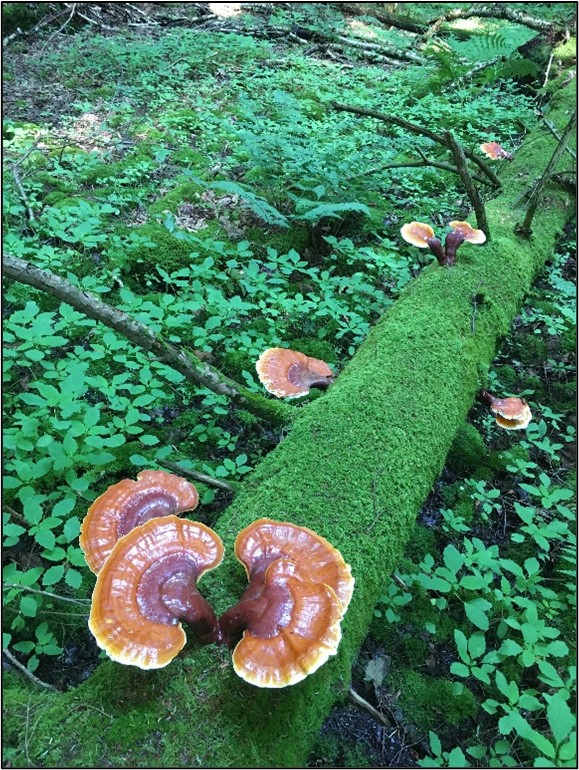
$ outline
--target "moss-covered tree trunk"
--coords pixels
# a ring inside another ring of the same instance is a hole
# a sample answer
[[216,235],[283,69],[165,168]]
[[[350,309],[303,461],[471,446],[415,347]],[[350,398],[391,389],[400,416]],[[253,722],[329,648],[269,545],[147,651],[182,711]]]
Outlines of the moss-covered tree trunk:
[[[232,554],[233,539],[240,529],[262,515],[314,528],[339,548],[352,567],[357,587],[344,623],[339,654],[304,682],[283,690],[259,690],[243,682],[232,671],[229,654],[221,648],[192,646],[166,669],[149,673],[105,661],[81,687],[61,695],[7,689],[6,742],[26,743],[26,755],[34,766],[271,767],[302,766],[331,704],[346,695],[352,662],[369,626],[375,604],[412,531],[417,512],[442,468],[455,433],[463,422],[493,357],[498,338],[506,333],[538,270],[550,256],[571,205],[562,191],[549,187],[534,220],[532,240],[522,242],[514,233],[515,224],[523,220],[524,208],[513,204],[546,165],[557,142],[549,132],[536,130],[502,173],[504,193],[486,206],[493,239],[486,247],[462,245],[457,266],[447,269],[434,265],[424,270],[376,326],[329,392],[301,410],[287,437],[250,476],[232,506],[221,517],[216,528],[228,547],[225,563],[201,582],[205,593],[220,612],[235,601],[244,588],[244,573]],[[559,129],[567,123],[566,108],[574,99],[574,89],[559,93],[550,116]],[[34,729],[23,730],[27,716]]]

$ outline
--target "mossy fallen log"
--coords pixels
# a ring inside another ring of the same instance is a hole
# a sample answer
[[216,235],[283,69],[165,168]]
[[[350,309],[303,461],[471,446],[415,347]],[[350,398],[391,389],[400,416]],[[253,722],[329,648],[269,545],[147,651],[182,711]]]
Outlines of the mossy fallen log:
[[[243,570],[233,557],[232,542],[240,529],[261,516],[291,521],[315,529],[342,551],[356,578],[354,597],[343,623],[343,638],[338,655],[300,684],[283,690],[258,690],[235,676],[226,650],[212,646],[199,649],[193,642],[167,669],[145,672],[106,661],[82,686],[63,694],[37,692],[26,683],[5,688],[4,742],[15,766],[74,767],[267,767],[304,766],[313,740],[332,704],[347,694],[352,662],[369,626],[375,604],[412,531],[417,511],[442,468],[455,433],[462,424],[494,355],[498,338],[506,333],[538,270],[552,253],[555,241],[571,209],[564,191],[549,187],[534,219],[532,240],[523,242],[513,232],[525,209],[514,204],[547,164],[557,143],[547,129],[532,132],[503,173],[503,194],[486,205],[493,241],[484,247],[462,245],[457,265],[447,270],[434,264],[421,274],[382,318],[328,393],[301,410],[286,438],[249,477],[231,507],[220,518],[216,527],[228,547],[225,563],[201,582],[205,593],[219,613],[236,601],[246,584]],[[549,117],[560,130],[574,101],[573,87],[558,93]]]

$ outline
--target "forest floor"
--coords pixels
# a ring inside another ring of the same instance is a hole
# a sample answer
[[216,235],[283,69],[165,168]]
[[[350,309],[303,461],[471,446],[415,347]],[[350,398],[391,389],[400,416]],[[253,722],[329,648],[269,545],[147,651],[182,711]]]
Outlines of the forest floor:
[[[520,64],[480,82],[468,73],[486,45],[462,32],[452,39],[455,55],[441,56],[427,72],[428,88],[421,91],[420,63],[386,57],[386,44],[413,55],[412,36],[399,30],[386,31],[375,21],[292,3],[260,3],[240,14],[236,4],[134,3],[123,19],[87,5],[88,21],[66,16],[29,34],[15,34],[5,49],[4,120],[7,247],[19,256],[34,256],[51,269],[75,272],[83,286],[152,324],[166,324],[179,342],[192,315],[194,346],[203,357],[255,388],[251,363],[267,340],[323,358],[339,368],[350,357],[373,324],[429,260],[400,241],[399,228],[408,219],[425,219],[440,226],[469,212],[455,179],[427,167],[390,175],[380,168],[417,157],[406,136],[384,137],[374,125],[329,112],[328,104],[346,94],[353,101],[380,108],[382,87],[389,109],[418,122],[427,103],[436,122],[473,134],[477,143],[491,136],[515,149],[534,120],[540,98]],[[485,406],[476,402],[418,519],[416,532],[375,613],[375,620],[353,670],[351,700],[332,709],[310,758],[309,767],[530,766],[539,756],[571,767],[569,707],[575,687],[574,495],[576,440],[575,288],[574,221],[570,223],[499,350],[487,380],[492,393],[521,396],[530,403],[534,419],[525,431],[501,431]],[[88,483],[101,483],[106,467],[120,478],[149,463],[178,462],[236,484],[282,437],[208,393],[180,394],[179,381],[135,352],[85,327],[77,314],[59,317],[56,306],[21,288],[9,287],[3,309],[9,346],[7,383],[13,420],[7,434],[8,472],[20,480],[8,489],[4,555],[9,585],[4,644],[31,673],[63,690],[84,680],[97,666],[99,651],[83,623],[85,604],[72,618],[25,589],[63,593],[81,604],[87,597],[87,571],[74,543]],[[59,359],[63,357],[87,386],[70,392],[85,405],[120,415],[133,436],[117,445],[114,428],[102,429],[83,445],[66,413],[50,418],[50,393],[35,382],[60,378]],[[45,485],[66,473],[75,493],[43,528],[34,507],[60,501]],[[44,450],[36,420],[72,446],[43,470]],[[233,496],[201,485],[204,517],[211,524]],[[490,57],[511,57],[502,23],[490,21]],[[464,121],[448,96],[432,107],[429,89],[444,89],[458,77]],[[105,353],[115,355],[111,384],[104,383]],[[258,273],[282,275],[275,289],[261,282]],[[516,26],[518,49],[535,35]],[[224,287],[239,280],[238,308]],[[240,265],[257,263],[252,285]],[[195,269],[183,257],[194,248],[200,258]],[[21,757],[6,754],[6,766],[25,766]],[[127,382],[126,371],[141,372],[138,386]],[[506,629],[514,629],[518,641],[506,647]],[[38,475],[26,477],[25,464],[37,463]],[[194,286],[201,282],[217,287],[212,295]],[[454,4],[431,4],[431,16]],[[557,732],[556,719],[568,724],[567,733]],[[142,399],[134,417],[128,401]],[[20,392],[35,394],[26,403],[19,401]],[[35,636],[25,627],[36,617]],[[420,153],[433,150],[418,139]]]

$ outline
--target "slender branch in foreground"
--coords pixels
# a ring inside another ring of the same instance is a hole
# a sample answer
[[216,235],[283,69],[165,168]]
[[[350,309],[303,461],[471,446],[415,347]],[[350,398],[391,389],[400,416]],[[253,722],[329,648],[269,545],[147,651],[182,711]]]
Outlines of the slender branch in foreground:
[[19,670],[36,685],[55,692],[60,692],[57,688],[52,685],[41,680],[31,672],[10,653],[7,649],[3,649],[3,654],[12,665]]
[[[554,137],[559,141],[562,139],[560,135],[553,124],[543,115],[542,121],[546,126]],[[566,144],[565,150],[575,161],[577,158],[575,151]]]
[[488,242],[490,239],[490,232],[486,216],[484,205],[468,169],[464,152],[462,148],[456,140],[450,131],[446,131],[444,136],[452,152],[456,164],[457,170],[475,213],[478,228],[484,232]]
[[532,233],[531,225],[536,211],[541,194],[549,180],[556,165],[564,151],[568,141],[573,133],[577,115],[576,110],[571,117],[548,164],[541,177],[536,184],[530,196],[525,216],[523,223],[515,228],[516,232],[525,238],[529,238]]
[[84,600],[77,599],[72,597],[68,597],[56,594],[46,591],[32,588],[24,585],[7,583],[3,585],[6,589],[11,588],[23,590],[32,593],[38,594],[61,601],[73,603],[83,606],[90,605],[91,601],[90,599]]
[[105,303],[48,270],[39,268],[24,260],[5,253],[3,259],[4,274],[8,277],[39,289],[72,306],[86,315],[114,329],[136,345],[155,356],[158,360],[178,371],[191,383],[207,388],[217,394],[227,396],[239,406],[274,424],[285,424],[291,421],[296,411],[286,404],[252,393],[208,364],[200,361],[193,353],[173,345],[131,316]]
[[[448,164],[433,161],[423,156],[423,160],[412,162],[385,164],[369,170],[365,171],[346,177],[347,180],[353,179],[359,176],[366,176],[370,174],[378,173],[386,170],[402,168],[409,168],[432,167],[436,168],[456,174],[459,173],[456,167]],[[488,184],[488,180],[474,174],[472,178],[479,182]]]
[[178,473],[191,478],[212,487],[229,492],[235,493],[236,489],[228,482],[215,478],[200,472],[185,468],[176,462],[166,461],[161,461],[159,464]]
[[[450,149],[444,137],[428,129],[395,116],[385,114],[377,111],[355,106],[347,105],[340,103],[332,102],[332,107],[337,110],[370,117],[389,123],[396,125],[412,133],[425,136],[448,149]],[[501,187],[501,182],[494,172],[474,153],[465,149],[464,155],[477,165],[481,170],[491,181],[494,186]]]
[[14,182],[22,202],[26,208],[27,216],[30,223],[35,222],[35,216],[23,186],[17,170],[16,165],[12,165],[11,169]]

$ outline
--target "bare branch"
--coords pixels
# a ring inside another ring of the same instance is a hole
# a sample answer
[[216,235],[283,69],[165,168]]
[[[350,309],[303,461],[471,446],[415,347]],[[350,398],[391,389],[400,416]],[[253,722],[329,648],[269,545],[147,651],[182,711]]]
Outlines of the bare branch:
[[21,672],[36,685],[55,692],[60,692],[57,688],[52,685],[41,680],[32,673],[10,653],[8,649],[3,649],[3,654],[11,664]]
[[490,232],[486,216],[484,205],[468,169],[465,156],[463,149],[456,140],[450,131],[446,131],[444,136],[452,152],[456,164],[457,170],[470,201],[475,212],[478,228],[482,230],[486,235],[487,241],[490,240]]
[[8,254],[3,254],[3,265],[6,276],[46,292],[60,300],[69,304],[86,315],[114,329],[132,342],[182,374],[190,383],[207,388],[217,394],[227,396],[239,406],[274,424],[284,424],[290,421],[295,413],[293,408],[284,403],[252,393],[208,364],[200,361],[193,353],[175,346],[137,320],[78,288],[50,271],[38,268],[26,261]]
[[236,491],[234,487],[225,481],[218,479],[197,471],[185,468],[176,462],[166,461],[160,461],[159,464],[178,473],[215,488],[234,493]]

